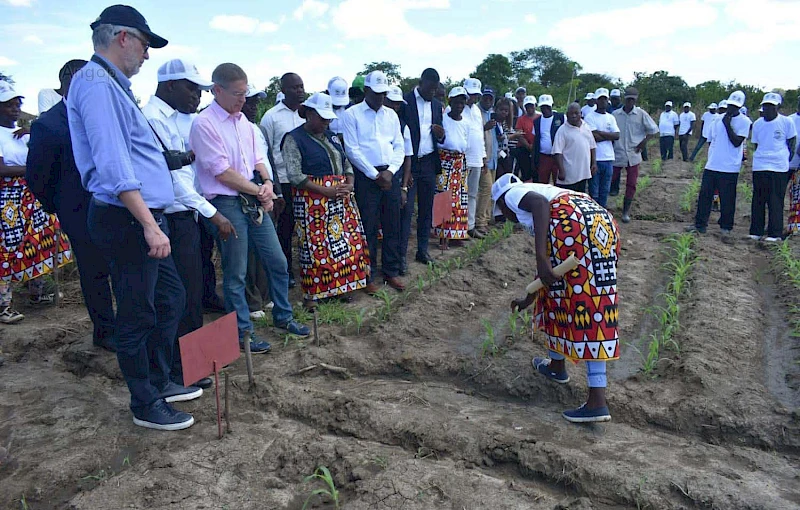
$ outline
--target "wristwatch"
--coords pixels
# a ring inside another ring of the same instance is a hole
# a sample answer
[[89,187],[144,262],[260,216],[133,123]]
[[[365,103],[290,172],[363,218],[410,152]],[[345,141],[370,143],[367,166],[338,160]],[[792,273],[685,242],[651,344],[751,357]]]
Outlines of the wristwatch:
[[408,186],[402,186],[401,189],[402,192],[408,192],[409,189]]

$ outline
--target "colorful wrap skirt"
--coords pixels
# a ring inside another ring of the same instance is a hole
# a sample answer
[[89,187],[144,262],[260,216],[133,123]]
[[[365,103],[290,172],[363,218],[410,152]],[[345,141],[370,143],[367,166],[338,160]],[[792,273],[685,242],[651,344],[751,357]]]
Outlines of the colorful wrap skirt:
[[451,197],[452,212],[449,219],[434,229],[435,236],[441,239],[457,239],[462,240],[468,238],[468,204],[467,169],[464,153],[442,149],[438,151],[441,163],[441,172],[437,178],[437,193],[449,193]]
[[[23,177],[5,177],[0,180],[0,208],[2,216],[0,235],[0,278],[4,281],[14,281],[23,282],[51,273],[57,264],[59,268],[73,261],[70,243],[65,234],[60,229],[60,224],[56,216],[45,211],[29,189]],[[58,246],[56,246],[56,233],[59,233]]]
[[787,226],[789,233],[794,234],[800,233],[800,170],[795,170],[792,175],[790,185],[790,205]]
[[[370,263],[363,226],[358,209],[354,201],[349,197],[342,199],[331,199],[306,189],[294,188],[294,212],[299,243],[299,261],[301,273],[301,284],[305,299],[316,300],[342,295],[365,287],[370,269]],[[310,181],[320,186],[331,187],[345,182],[345,176],[309,177]]]
[[553,268],[573,254],[579,261],[579,266],[547,289],[542,289],[537,297],[535,305],[535,326],[544,332],[546,339],[546,347],[572,360],[601,361],[619,359],[617,284],[616,265],[620,246],[616,223],[608,211],[585,194],[570,192],[552,200],[548,247]]

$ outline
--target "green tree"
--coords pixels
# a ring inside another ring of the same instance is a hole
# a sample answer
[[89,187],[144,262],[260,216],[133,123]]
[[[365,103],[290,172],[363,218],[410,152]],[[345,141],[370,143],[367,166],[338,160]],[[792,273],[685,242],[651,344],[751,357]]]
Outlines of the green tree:
[[699,84],[694,87],[694,95],[697,109],[705,109],[709,104],[718,102],[728,97],[728,92],[726,86],[718,80],[710,80]]
[[641,107],[647,110],[654,110],[662,107],[667,100],[671,100],[675,103],[680,104],[685,101],[694,101],[694,90],[679,76],[672,76],[666,71],[661,70],[650,74],[639,72],[634,73],[635,78],[631,85],[637,88],[640,94],[639,99],[639,103]]
[[398,84],[402,81],[402,77],[400,73],[400,65],[391,63],[386,61],[382,61],[380,62],[374,62],[367,64],[365,64],[361,74],[365,75],[376,70],[382,71],[387,77],[391,84]]
[[547,46],[538,46],[524,50],[511,52],[510,59],[513,75],[517,83],[524,84],[531,82],[538,82],[546,88],[568,85],[574,74],[578,73],[582,68],[578,63],[571,60],[558,48]]
[[581,99],[588,92],[594,92],[599,88],[606,88],[610,90],[614,88],[621,88],[622,84],[619,80],[609,75],[592,73],[581,73],[576,78],[577,86],[576,84],[577,91],[576,98]]
[[270,80],[268,85],[263,91],[268,95],[265,99],[259,102],[256,117],[256,123],[260,123],[262,117],[272,106],[276,104],[277,93],[280,92],[280,77],[274,75]]
[[471,76],[480,79],[484,87],[492,87],[498,96],[502,96],[513,84],[512,79],[514,75],[510,61],[506,56],[499,54],[489,54],[477,67],[475,71]]

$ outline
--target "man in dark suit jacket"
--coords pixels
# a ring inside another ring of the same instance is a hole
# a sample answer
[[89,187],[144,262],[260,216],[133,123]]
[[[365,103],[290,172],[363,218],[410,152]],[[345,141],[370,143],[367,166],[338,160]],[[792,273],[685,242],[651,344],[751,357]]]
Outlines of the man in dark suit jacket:
[[418,204],[416,261],[426,264],[433,261],[428,252],[429,234],[432,226],[433,200],[436,187],[436,178],[441,169],[437,146],[444,141],[445,134],[442,126],[443,104],[434,97],[439,85],[439,75],[436,70],[429,68],[423,71],[418,86],[404,97],[406,103],[401,106],[400,117],[409,129],[413,148],[412,165],[413,184],[406,190],[408,198],[406,206],[402,209],[401,230],[401,251],[403,258],[401,274],[405,274],[407,267],[406,259],[415,195]]
[[[48,213],[57,213],[63,230],[68,236],[77,262],[83,296],[94,327],[93,342],[97,346],[114,351],[114,317],[109,280],[110,269],[99,248],[91,241],[87,226],[87,213],[91,194],[83,188],[80,175],[74,161],[65,102],[61,101],[43,114],[32,125],[26,169],[26,180],[30,189]],[[68,74],[69,80],[63,90],[66,101],[70,78],[87,63],[81,60],[70,61],[72,68]]]
[[[558,167],[552,152],[552,146],[557,131],[565,122],[564,114],[552,111],[553,100],[551,95],[543,94],[539,98],[539,104],[542,115],[534,120],[534,129],[536,134],[533,149],[533,158],[534,172],[538,177],[538,182],[546,184],[555,183],[558,175]],[[546,129],[542,130],[543,122]]]

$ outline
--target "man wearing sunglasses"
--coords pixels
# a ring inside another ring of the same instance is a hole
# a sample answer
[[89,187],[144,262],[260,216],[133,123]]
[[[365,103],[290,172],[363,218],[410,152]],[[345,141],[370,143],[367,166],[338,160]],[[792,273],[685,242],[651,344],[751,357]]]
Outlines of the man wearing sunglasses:
[[131,407],[136,425],[161,430],[178,430],[190,427],[194,422],[192,415],[172,408],[171,402],[191,400],[202,395],[202,388],[182,386],[171,381],[170,375],[175,339],[185,304],[185,292],[173,261],[164,210],[174,204],[175,196],[164,146],[158,140],[132,95],[130,80],[149,57],[148,49],[165,47],[168,41],[152,32],[141,14],[130,6],[115,5],[105,9],[91,25],[95,53],[90,62],[75,75],[70,86],[67,112],[75,161],[85,188],[92,194],[87,223],[93,242],[104,251],[104,256],[110,263],[117,306],[117,353],[119,365],[131,394]]

